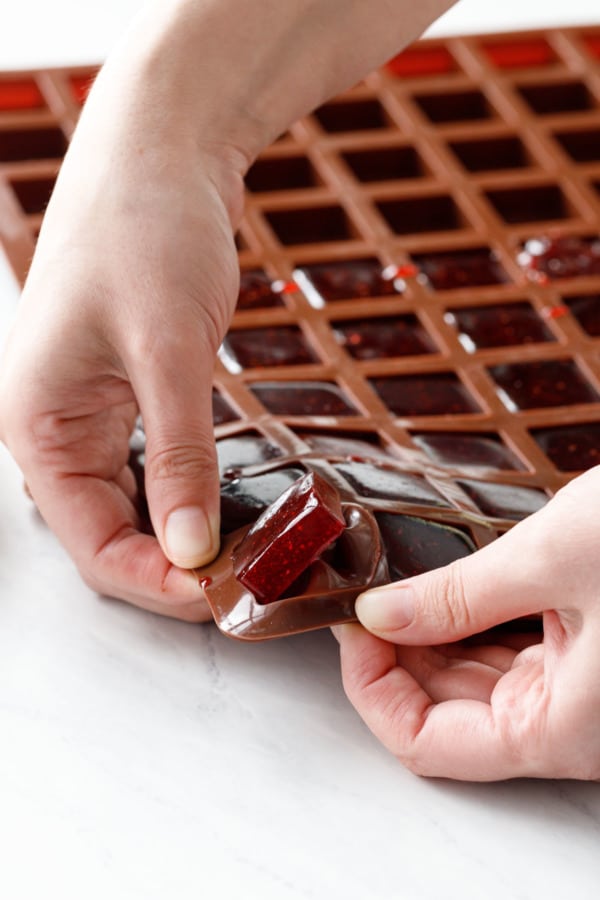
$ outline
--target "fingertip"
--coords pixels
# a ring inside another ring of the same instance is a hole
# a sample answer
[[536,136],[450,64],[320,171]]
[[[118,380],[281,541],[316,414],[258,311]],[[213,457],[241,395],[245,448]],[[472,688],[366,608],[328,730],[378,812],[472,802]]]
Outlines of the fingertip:
[[218,516],[209,516],[201,506],[185,506],[174,510],[168,515],[165,525],[163,539],[165,554],[170,561],[176,566],[183,569],[199,568],[211,562],[217,554],[219,549],[219,521]]
[[357,598],[355,610],[360,623],[369,631],[377,635],[392,639],[395,634],[411,624],[415,614],[415,602],[414,593],[410,585],[404,583],[389,585],[366,592]]

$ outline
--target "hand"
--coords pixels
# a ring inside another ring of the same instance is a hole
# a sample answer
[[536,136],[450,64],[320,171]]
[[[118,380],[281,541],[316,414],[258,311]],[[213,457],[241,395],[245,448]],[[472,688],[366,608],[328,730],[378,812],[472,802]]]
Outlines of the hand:
[[[195,575],[182,569],[207,563],[219,550],[219,491],[213,435],[211,390],[214,359],[236,301],[239,274],[231,223],[241,214],[244,162],[233,148],[200,145],[169,119],[170,111],[158,108],[156,122],[151,99],[133,91],[130,108],[118,111],[109,80],[95,88],[62,170],[49,207],[0,376],[1,434],[20,466],[40,512],[73,557],[86,582],[96,590],[164,614],[193,621],[210,617]],[[146,489],[156,538],[141,532],[136,509],[136,485],[128,463],[128,442],[137,413],[142,413],[147,438]]]
[[[417,774],[478,781],[526,777],[600,779],[600,593],[598,585],[600,470],[599,466],[565,486],[546,506],[484,549],[449,566],[364,594],[357,602],[357,614],[362,624],[337,627],[344,683],[348,697],[375,735],[409,768]],[[543,640],[528,635],[494,640],[493,625],[542,612]]]

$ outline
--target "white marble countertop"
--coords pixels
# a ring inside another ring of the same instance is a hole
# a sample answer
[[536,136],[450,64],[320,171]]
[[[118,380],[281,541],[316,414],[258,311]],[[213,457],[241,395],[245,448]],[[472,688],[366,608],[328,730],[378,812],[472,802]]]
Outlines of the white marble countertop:
[[[217,900],[243,897],[277,900],[304,898],[456,900],[586,900],[598,897],[600,880],[600,785],[522,781],[482,786],[422,780],[405,771],[376,743],[343,697],[334,640],[327,631],[260,645],[243,645],[222,637],[214,627],[178,624],[96,596],[81,583],[74,567],[25,500],[18,471],[4,450],[0,450],[0,875],[2,895],[13,900],[101,900],[185,900],[205,896]],[[17,291],[5,267],[0,265],[0,337],[5,334]],[[77,56],[63,32],[60,46],[48,41],[59,62]],[[103,54],[105,31],[93,47],[85,44],[88,61]],[[19,58],[24,66],[48,61],[24,48]],[[120,0],[104,4],[114,26]],[[121,3],[123,17],[140,2]]]

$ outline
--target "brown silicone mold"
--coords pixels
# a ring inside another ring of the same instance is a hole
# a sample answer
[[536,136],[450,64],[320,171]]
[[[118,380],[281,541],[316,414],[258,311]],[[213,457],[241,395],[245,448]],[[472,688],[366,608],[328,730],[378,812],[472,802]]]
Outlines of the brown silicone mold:
[[[352,619],[355,596],[364,588],[421,572],[473,552],[540,507],[574,475],[600,462],[600,30],[581,28],[425,42],[415,45],[351,90],[297,123],[256,161],[247,178],[247,210],[237,238],[242,276],[238,306],[217,362],[214,386],[214,422],[221,469],[223,545],[217,561],[197,574],[220,627],[234,637],[255,641]],[[18,277],[23,281],[49,193],[93,72],[76,69],[0,75],[0,238]],[[304,569],[278,599],[262,602],[234,575],[234,562],[240,547],[260,545],[247,532],[278,498],[308,473],[315,473],[333,488],[346,526],[340,538]]]

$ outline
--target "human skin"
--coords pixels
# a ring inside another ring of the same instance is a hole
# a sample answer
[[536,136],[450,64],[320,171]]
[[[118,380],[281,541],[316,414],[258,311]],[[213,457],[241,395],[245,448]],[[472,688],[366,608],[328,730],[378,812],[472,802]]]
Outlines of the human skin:
[[[243,211],[243,177],[257,153],[299,116],[357,80],[402,47],[452,3],[445,0],[252,0],[165,0],[143,13],[102,70],[86,105],[51,200],[0,373],[0,434],[21,467],[34,500],[92,588],[162,614],[196,622],[210,618],[201,589],[190,569],[209,561],[218,552],[218,483],[212,427],[211,388],[213,361],[235,305],[239,276],[233,234]],[[378,737],[416,772],[472,779],[535,775],[598,777],[597,591],[592,571],[596,554],[598,473],[593,472],[574,483],[544,509],[490,547],[452,567],[415,579],[415,624],[397,629],[397,610],[409,584],[387,588],[388,603],[359,600],[358,616],[378,637],[357,625],[338,629],[345,685],[350,699]],[[518,655],[510,648],[487,643],[432,650],[520,614],[544,611],[545,642]],[[129,434],[140,411],[147,435],[146,488],[155,537],[142,533],[135,509],[135,481],[127,463]]]

